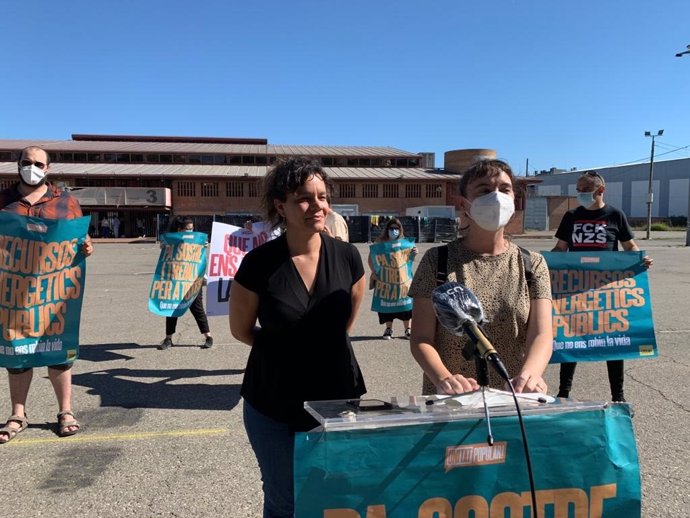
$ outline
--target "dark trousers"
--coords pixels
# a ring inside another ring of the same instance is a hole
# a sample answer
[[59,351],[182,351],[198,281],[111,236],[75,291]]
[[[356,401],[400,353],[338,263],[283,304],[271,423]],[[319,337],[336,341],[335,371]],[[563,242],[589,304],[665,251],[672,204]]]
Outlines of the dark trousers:
[[[620,401],[624,399],[624,360],[612,360],[606,362],[607,366],[608,376],[612,399],[614,401]],[[568,397],[572,387],[573,378],[576,369],[577,363],[573,362],[571,363],[561,363],[560,374],[559,397]]]
[[[203,304],[203,288],[201,288],[197,296],[191,305],[189,309],[195,319],[199,329],[202,334],[205,334],[210,332],[208,321]],[[175,333],[178,319],[177,317],[166,317],[166,335],[171,335]]]
[[254,409],[245,399],[243,411],[243,416],[246,433],[256,456],[260,469],[264,495],[263,518],[294,518],[294,480],[293,476],[294,462],[293,458],[294,450],[294,434],[287,423],[275,420]]

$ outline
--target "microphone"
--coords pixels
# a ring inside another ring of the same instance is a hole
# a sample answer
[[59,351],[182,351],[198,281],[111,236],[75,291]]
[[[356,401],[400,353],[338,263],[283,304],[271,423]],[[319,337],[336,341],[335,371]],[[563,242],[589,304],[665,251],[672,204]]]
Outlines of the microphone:
[[480,326],[486,320],[481,303],[470,289],[461,283],[455,282],[447,282],[432,291],[432,303],[439,322],[448,330],[457,336],[467,335],[471,340],[463,349],[463,356],[468,360],[474,356],[489,362],[504,381],[509,381],[510,377],[496,350],[484,333]]

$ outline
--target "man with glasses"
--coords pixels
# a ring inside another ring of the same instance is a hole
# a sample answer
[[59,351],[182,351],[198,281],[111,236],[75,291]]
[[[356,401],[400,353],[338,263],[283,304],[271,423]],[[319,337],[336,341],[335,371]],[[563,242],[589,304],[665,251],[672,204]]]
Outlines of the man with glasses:
[[[78,201],[68,193],[54,186],[47,181],[50,161],[48,153],[40,147],[31,146],[24,149],[20,154],[18,164],[19,182],[0,193],[0,210],[26,216],[31,216],[49,219],[71,219],[81,217],[82,212]],[[28,367],[20,369],[8,369],[8,373],[12,414],[0,432],[0,445],[8,442],[28,426],[25,406],[34,370]],[[80,425],[71,410],[72,388],[72,363],[48,367],[48,374],[57,398],[59,407],[58,422],[60,436],[72,435],[80,431]],[[93,253],[93,246],[88,235],[82,247],[82,251],[87,257]]]
[[[578,207],[567,212],[563,217],[555,236],[558,240],[552,251],[569,251],[580,252],[603,251],[618,251],[618,241],[625,251],[636,251],[640,249],[633,239],[634,235],[625,214],[621,210],[604,203],[605,181],[596,171],[587,171],[581,175],[576,184]],[[612,401],[625,402],[624,393],[624,360],[609,360],[607,366]],[[558,397],[569,398],[577,363],[561,363],[559,392]],[[651,266],[653,260],[645,256],[643,260],[646,267]]]

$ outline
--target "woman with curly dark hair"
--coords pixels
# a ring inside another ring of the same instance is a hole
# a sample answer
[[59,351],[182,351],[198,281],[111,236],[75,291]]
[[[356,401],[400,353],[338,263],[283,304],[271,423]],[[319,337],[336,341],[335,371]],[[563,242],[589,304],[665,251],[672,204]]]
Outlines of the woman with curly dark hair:
[[250,251],[243,259],[232,284],[230,298],[230,327],[232,336],[251,347],[241,391],[245,429],[261,470],[264,495],[264,517],[285,517],[294,515],[293,453],[295,432],[309,430],[319,424],[304,410],[304,401],[359,398],[367,390],[349,338],[365,289],[364,270],[359,252],[352,244],[332,238],[324,232],[331,183],[319,162],[306,158],[293,158],[278,163],[265,178],[263,202],[267,221],[286,230],[280,236]]

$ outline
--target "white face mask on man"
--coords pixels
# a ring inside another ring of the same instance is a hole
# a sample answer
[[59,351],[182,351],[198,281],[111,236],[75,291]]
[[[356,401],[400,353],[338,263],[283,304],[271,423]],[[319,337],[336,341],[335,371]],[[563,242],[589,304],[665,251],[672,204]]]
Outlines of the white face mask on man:
[[476,198],[471,203],[469,214],[472,219],[482,228],[489,231],[495,231],[507,225],[514,213],[515,209],[515,203],[513,197],[507,194],[498,191],[494,191]]
[[44,181],[46,175],[46,171],[38,167],[34,164],[23,166],[19,167],[19,173],[22,180],[28,185],[32,186],[36,186],[40,184]]
[[587,208],[591,206],[594,202],[594,198],[595,192],[577,192],[577,201],[580,206]]

